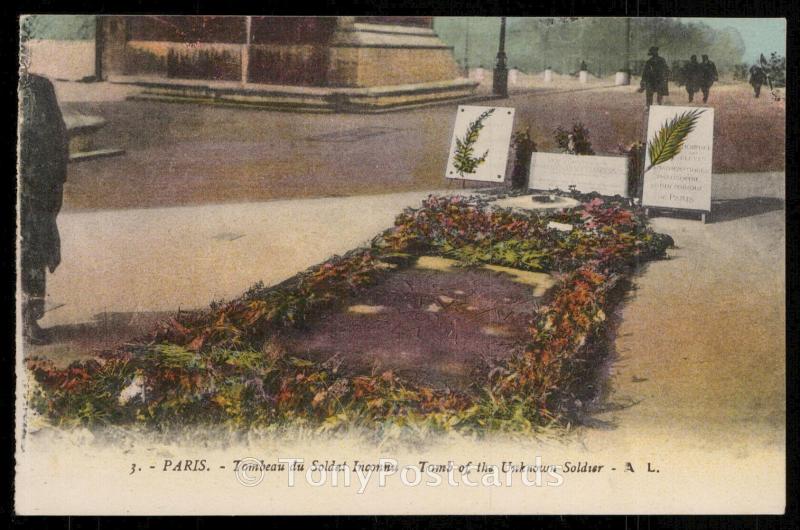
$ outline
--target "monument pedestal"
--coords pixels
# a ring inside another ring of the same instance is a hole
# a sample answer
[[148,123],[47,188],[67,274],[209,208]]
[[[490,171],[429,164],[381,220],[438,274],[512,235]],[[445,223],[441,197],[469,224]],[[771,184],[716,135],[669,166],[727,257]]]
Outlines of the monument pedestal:
[[543,78],[545,83],[551,83],[553,80],[553,71],[550,69],[545,69],[544,72]]
[[630,85],[630,74],[625,71],[618,71],[615,76],[615,86],[625,86]]
[[463,78],[450,48],[434,33],[432,17],[250,17],[187,16],[161,17],[159,16],[100,16],[103,50],[100,69],[106,78],[120,82],[134,82],[148,87],[144,95],[152,98],[203,101],[285,108],[338,110],[378,110],[451,99],[461,100],[473,96],[478,83]]
[[407,26],[356,22],[355,17],[339,17],[337,27],[329,43],[329,58],[325,85],[332,87],[358,87],[362,88],[450,81],[462,77],[452,53],[452,49],[441,41],[431,27]]
[[588,82],[588,71],[584,70],[583,70],[579,72],[579,82],[582,84],[587,84]]

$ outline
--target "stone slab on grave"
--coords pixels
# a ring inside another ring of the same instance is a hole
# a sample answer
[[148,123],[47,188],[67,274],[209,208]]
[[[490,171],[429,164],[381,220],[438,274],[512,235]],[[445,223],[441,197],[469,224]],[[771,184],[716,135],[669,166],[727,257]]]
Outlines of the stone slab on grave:
[[546,190],[559,189],[566,191],[573,187],[583,193],[595,192],[610,196],[618,195],[628,197],[628,158],[623,156],[596,156],[533,152],[531,159],[529,187],[536,190]]

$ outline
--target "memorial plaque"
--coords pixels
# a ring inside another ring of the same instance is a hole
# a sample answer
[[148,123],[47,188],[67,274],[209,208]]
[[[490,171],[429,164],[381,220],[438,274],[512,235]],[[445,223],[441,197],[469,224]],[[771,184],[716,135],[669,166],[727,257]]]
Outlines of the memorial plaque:
[[560,189],[566,191],[573,185],[579,191],[584,193],[595,192],[610,196],[619,195],[627,198],[627,175],[628,161],[627,157],[620,157],[560,154],[533,152],[531,159],[531,164],[529,184],[530,189],[543,190]]
[[713,108],[699,107],[651,106],[649,116],[642,205],[656,207],[710,211],[711,205],[711,181],[714,112]]
[[459,106],[457,113],[446,172],[446,178],[494,182],[504,181],[513,125],[514,109],[502,107]]

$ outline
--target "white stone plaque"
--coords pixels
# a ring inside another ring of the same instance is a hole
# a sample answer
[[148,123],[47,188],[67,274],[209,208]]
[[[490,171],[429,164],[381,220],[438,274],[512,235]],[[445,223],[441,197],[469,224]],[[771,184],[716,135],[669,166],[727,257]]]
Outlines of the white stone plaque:
[[446,171],[446,178],[494,182],[504,181],[513,125],[514,109],[503,107],[459,106],[458,108]]
[[595,191],[603,195],[627,197],[627,181],[628,161],[626,156],[602,156],[561,154],[533,152],[531,160],[529,186],[531,189],[542,190],[560,189],[566,191],[573,185],[580,192],[587,193]]
[[651,106],[649,113],[647,144],[642,202],[644,206],[710,211],[714,108],[705,107]]

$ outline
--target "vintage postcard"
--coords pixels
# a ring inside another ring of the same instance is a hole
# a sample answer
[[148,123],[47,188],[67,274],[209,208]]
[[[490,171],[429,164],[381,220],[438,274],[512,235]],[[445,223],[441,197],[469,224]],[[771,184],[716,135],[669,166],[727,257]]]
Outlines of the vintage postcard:
[[31,15],[20,17],[15,510],[17,514],[780,514],[785,508],[785,217],[786,23],[785,19],[641,18],[156,16]]

